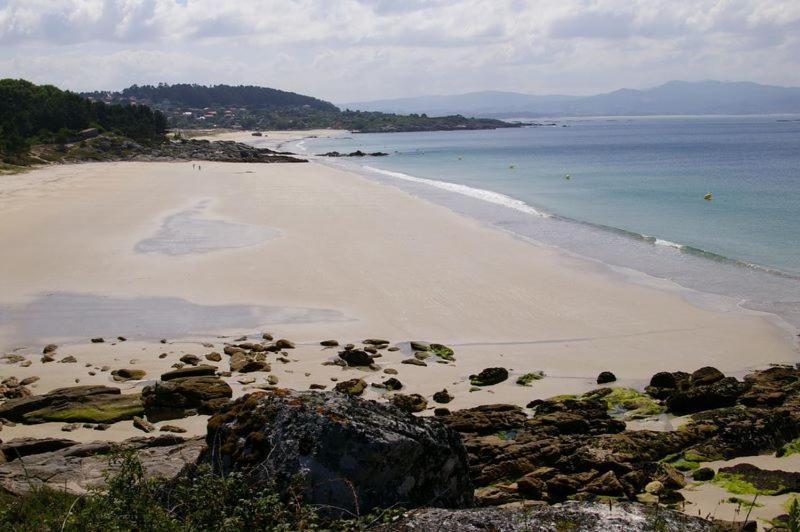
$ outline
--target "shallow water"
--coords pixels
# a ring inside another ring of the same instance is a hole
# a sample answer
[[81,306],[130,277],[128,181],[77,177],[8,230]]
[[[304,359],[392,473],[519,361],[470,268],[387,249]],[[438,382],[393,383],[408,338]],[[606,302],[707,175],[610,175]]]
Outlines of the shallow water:
[[[800,121],[768,117],[696,117],[668,118],[564,120],[558,126],[489,131],[353,135],[347,138],[306,139],[302,147],[310,152],[389,151],[390,157],[326,160],[332,164],[345,165],[364,174],[526,238],[616,266],[631,268],[699,291],[731,297],[748,308],[775,313],[797,328],[800,322]],[[711,202],[702,199],[707,191],[714,194]]]
[[0,326],[11,328],[15,345],[38,342],[44,339],[61,339],[83,341],[93,337],[113,338],[119,335],[132,339],[145,340],[216,335],[231,329],[244,330],[286,324],[319,323],[347,321],[348,317],[336,310],[312,308],[248,305],[201,305],[180,298],[162,297],[119,298],[80,293],[57,292],[41,296],[28,303],[13,305],[0,305]]
[[203,214],[210,204],[210,200],[203,200],[193,207],[167,217],[158,232],[150,238],[144,239],[136,244],[135,251],[142,253],[158,253],[170,255],[180,255],[196,253],[207,253],[219,250],[253,246],[282,235],[279,230],[267,227],[243,224],[214,219],[203,218]]

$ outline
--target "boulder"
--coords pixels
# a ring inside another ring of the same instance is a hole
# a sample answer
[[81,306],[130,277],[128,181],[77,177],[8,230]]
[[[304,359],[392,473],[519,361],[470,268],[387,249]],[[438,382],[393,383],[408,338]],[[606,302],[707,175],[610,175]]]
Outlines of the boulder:
[[696,481],[708,481],[713,479],[715,475],[715,471],[708,467],[703,467],[693,471],[692,475],[692,479]]
[[194,411],[207,414],[213,413],[220,406],[228,401],[232,396],[232,389],[227,383],[218,377],[210,376],[197,376],[195,377],[182,377],[160,382],[146,387],[142,390],[142,400],[144,404],[144,410],[148,419],[154,422],[181,418]]
[[[748,386],[733,377],[724,377],[709,384],[695,385],[673,392],[666,400],[668,411],[679,415],[683,415],[700,411],[734,406],[741,395],[746,391]],[[707,380],[714,380],[711,376]]]
[[443,404],[448,403],[452,401],[454,397],[445,389],[440,391],[433,394],[433,400],[438,403]]
[[206,353],[205,358],[208,360],[214,362],[220,362],[222,358],[221,359],[221,354],[217,352],[211,352],[207,354]]
[[32,455],[50,452],[76,445],[79,443],[72,440],[57,438],[19,438],[0,444],[0,456],[4,457],[6,461],[11,461]]
[[209,376],[214,376],[217,369],[215,366],[205,365],[199,365],[197,366],[190,366],[170,371],[161,375],[160,379],[163,381],[167,381],[184,377]]
[[196,366],[200,361],[199,357],[193,354],[187,354],[180,357],[179,360],[184,363],[189,365]]
[[301,471],[305,502],[359,514],[400,504],[407,508],[428,505],[450,507],[471,505],[473,495],[468,473],[467,458],[457,433],[433,420],[409,416],[387,405],[331,393],[278,391],[273,393],[249,395],[231,403],[209,420],[206,442],[209,448],[200,459],[222,474],[239,471],[245,474],[253,487],[272,486],[284,492]]
[[509,373],[505,368],[499,367],[494,367],[490,368],[486,368],[476,375],[470,375],[470,384],[477,386],[488,386],[497,384],[508,379]]
[[52,448],[27,455],[24,460],[14,460],[0,466],[0,483],[5,491],[15,495],[22,495],[45,485],[57,490],[75,494],[82,494],[91,489],[104,487],[106,473],[116,471],[116,465],[109,461],[109,454],[118,446],[135,452],[142,465],[146,478],[157,477],[172,479],[187,466],[194,463],[205,444],[203,438],[185,439],[172,435],[162,435],[157,437],[144,437],[132,438],[116,444],[110,442],[78,443],[74,442],[56,449]]
[[609,371],[602,371],[598,376],[596,380],[596,384],[604,384],[616,381],[617,379],[613,373]]
[[353,349],[351,350],[344,350],[339,353],[339,357],[346,362],[348,366],[368,366],[372,365],[374,361],[372,356],[363,350]]
[[0,418],[19,422],[34,423],[46,421],[110,423],[131,418],[135,415],[141,415],[142,406],[138,395],[132,394],[121,395],[121,389],[112,387],[91,385],[55,389],[45,394],[7,401],[0,406]]
[[394,391],[399,390],[403,388],[403,384],[397,378],[391,377],[386,380],[382,382],[383,386],[389,391]]
[[334,347],[339,346],[339,342],[336,340],[330,339],[332,340],[324,340],[320,342],[320,345],[326,347]]
[[145,370],[125,368],[111,371],[112,379],[118,382],[125,382],[131,380],[141,380],[146,374]]
[[729,475],[753,485],[758,490],[770,495],[779,495],[792,492],[800,492],[800,472],[777,470],[767,470],[748,463],[741,463],[733,466],[719,468],[718,474],[723,475]]
[[427,400],[422,396],[418,394],[403,394],[397,393],[392,396],[390,400],[395,407],[407,413],[415,413],[423,411],[427,406]]
[[689,381],[692,386],[698,386],[709,385],[722,380],[725,376],[723,373],[714,367],[707,366],[697,370],[691,374]]
[[363,379],[357,378],[336,383],[335,387],[335,391],[350,396],[358,396],[362,394],[367,385]]
[[138,429],[144,431],[142,432],[149,433],[155,431],[156,429],[155,425],[142,418],[138,416],[133,416],[133,426]]

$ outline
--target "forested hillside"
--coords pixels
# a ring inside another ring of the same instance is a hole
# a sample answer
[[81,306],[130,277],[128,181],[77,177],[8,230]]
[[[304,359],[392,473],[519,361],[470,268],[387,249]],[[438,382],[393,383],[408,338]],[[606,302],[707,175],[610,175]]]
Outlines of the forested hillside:
[[1,79],[0,84],[0,151],[4,160],[17,158],[26,154],[32,144],[66,142],[83,129],[96,128],[101,131],[112,131],[141,143],[161,142],[168,124],[163,114],[148,107],[116,104],[110,105],[98,102],[90,102],[77,94],[62,90],[50,85],[36,85],[25,80]]

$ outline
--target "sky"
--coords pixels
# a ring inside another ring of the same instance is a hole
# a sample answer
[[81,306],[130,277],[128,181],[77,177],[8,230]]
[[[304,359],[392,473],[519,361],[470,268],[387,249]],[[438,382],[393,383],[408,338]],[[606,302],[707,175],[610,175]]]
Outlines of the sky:
[[130,85],[164,82],[255,84],[308,94],[338,103],[429,94],[452,94],[483,90],[505,90],[539,94],[591,94],[623,88],[648,88],[673,79],[744,81],[790,86],[800,86],[800,0],[233,0],[0,0],[0,77],[18,77],[75,90],[120,89]]

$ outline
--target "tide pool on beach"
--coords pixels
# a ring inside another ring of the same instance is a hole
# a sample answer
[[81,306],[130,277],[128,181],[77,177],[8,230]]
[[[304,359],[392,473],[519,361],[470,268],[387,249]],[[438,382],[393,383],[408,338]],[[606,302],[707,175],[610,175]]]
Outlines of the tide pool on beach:
[[797,328],[800,321],[800,118],[793,116],[754,117],[677,117],[561,119],[540,126],[509,130],[321,136],[285,144],[285,148],[313,154],[335,151],[389,152],[389,157],[325,159],[331,163],[345,166],[521,236],[615,266],[630,268],[705,293],[731,297],[747,308],[774,313]]

